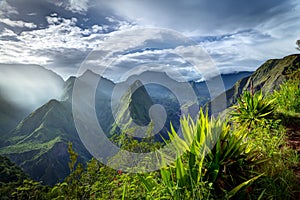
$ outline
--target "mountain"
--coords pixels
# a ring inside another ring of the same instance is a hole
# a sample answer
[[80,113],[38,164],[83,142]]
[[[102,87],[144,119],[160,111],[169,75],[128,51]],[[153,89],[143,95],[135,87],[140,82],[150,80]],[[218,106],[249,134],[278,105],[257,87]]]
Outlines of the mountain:
[[[216,105],[224,103],[223,100],[227,100],[225,101],[226,107],[229,107],[234,104],[243,92],[243,91],[248,90],[252,87],[254,92],[260,90],[264,93],[274,92],[273,91],[279,88],[280,84],[289,79],[290,76],[293,76],[293,73],[300,69],[300,54],[295,54],[291,55],[285,57],[281,59],[272,59],[267,61],[262,65],[250,76],[241,79],[231,88],[224,93],[220,94],[217,98],[213,99],[207,106],[211,106],[212,102],[215,106]],[[214,113],[222,112],[222,109],[216,109]]]
[[[84,163],[92,157],[82,143],[75,127],[72,111],[72,107],[73,89],[75,81],[83,82],[85,77],[91,78],[92,77],[100,79],[95,99],[96,99],[98,110],[97,114],[100,123],[105,123],[104,129],[109,130],[113,121],[108,117],[107,111],[110,104],[107,100],[110,100],[109,91],[113,91],[114,83],[97,75],[90,71],[88,71],[79,78],[71,77],[65,82],[63,92],[61,95],[61,101],[55,100],[51,100],[36,110],[23,120],[19,124],[6,138],[6,146],[0,149],[0,154],[7,156],[33,178],[46,184],[54,184],[64,179],[69,173],[68,163],[69,157],[67,150],[68,142],[72,142],[74,150],[79,154],[78,161]],[[87,105],[83,90],[82,96],[80,97],[82,105]],[[88,83],[84,83],[85,87],[90,87]]]
[[[237,81],[241,79],[249,76],[253,74],[255,72],[251,71],[253,72],[245,71],[239,71],[241,72],[236,72],[225,74],[221,74],[221,77],[223,81],[225,90],[227,90],[234,86],[234,85]],[[214,81],[214,78],[212,78],[212,81]]]
[[[164,125],[159,121],[155,131],[160,130],[166,134],[169,127],[169,122],[172,122],[175,128],[179,128],[180,106],[179,101],[174,94],[182,96],[181,100],[183,105],[189,105],[192,93],[201,83],[194,83],[195,85],[188,83],[181,83],[171,79],[166,73],[152,72],[145,72],[138,76],[133,76],[126,81],[116,84],[109,80],[98,75],[91,71],[86,71],[81,77],[71,77],[65,82],[61,93],[58,100],[51,100],[33,112],[24,119],[10,132],[4,138],[5,143],[0,150],[0,154],[8,157],[33,178],[46,184],[53,184],[61,180],[69,174],[68,164],[69,156],[67,152],[67,146],[68,142],[72,142],[74,150],[79,154],[79,161],[84,163],[92,157],[82,143],[75,127],[72,109],[72,104],[75,97],[77,99],[78,107],[88,108],[82,112],[89,117],[90,111],[95,109],[98,121],[105,133],[109,135],[121,133],[117,124],[125,124],[128,128],[135,124],[142,126],[149,125],[151,115],[148,111],[154,104],[161,104],[165,109],[165,113],[160,110],[155,108],[153,114],[158,114],[154,118],[166,117],[166,121]],[[89,91],[91,87],[90,82],[97,83],[95,94],[91,98],[95,100],[95,106],[94,109],[87,99],[90,96]],[[195,101],[201,99],[205,102],[205,98],[202,98],[203,91],[199,90]],[[165,86],[148,83],[154,80],[159,80],[163,82]],[[74,90],[74,85],[79,84],[81,88]],[[121,104],[116,105],[116,100],[121,99]],[[112,92],[117,88],[122,92]],[[112,109],[118,109],[113,112],[118,114],[114,116]],[[127,123],[120,122],[127,118]],[[192,109],[197,113],[199,108]],[[4,113],[5,109],[1,107],[1,112]]]
[[115,116],[115,120],[111,134],[112,135],[116,133],[122,133],[122,130],[134,129],[135,134],[136,132],[145,133],[143,127],[148,125],[151,121],[149,114],[149,109],[153,106],[153,102],[151,98],[145,88],[143,84],[140,80],[137,80],[131,84],[127,82],[119,84],[121,91],[125,93],[119,97],[115,97],[118,99],[120,98],[120,101],[116,105],[114,110]]
[[197,103],[197,98],[195,95],[193,100],[193,87],[188,83],[179,82],[171,78],[164,72],[147,71],[138,75],[134,75],[128,78],[127,80],[116,85],[117,92],[116,99],[121,99],[120,103],[115,112],[117,116],[116,124],[121,124],[121,129],[123,130],[135,128],[135,133],[140,136],[145,137],[145,133],[149,133],[150,129],[155,140],[160,141],[162,140],[161,136],[166,137],[169,129],[170,131],[170,123],[172,123],[176,131],[179,127],[179,120],[181,112],[180,109],[180,104],[185,105],[189,103]]
[[[253,72],[246,72],[241,71],[243,72],[236,72],[225,74],[221,74],[220,77],[213,77],[209,80],[210,85],[215,85],[212,83],[218,83],[219,79],[221,79],[224,86],[224,89],[225,91],[231,88],[236,82],[242,78],[250,76]],[[198,97],[199,104],[202,106],[206,104],[211,98],[211,92],[214,92],[208,89],[207,82],[205,81],[201,81],[199,82],[195,81],[191,81],[190,83],[193,87]],[[209,88],[212,90],[215,88]],[[217,95],[220,95],[220,93],[217,93]]]
[[34,110],[53,98],[59,98],[60,94],[61,94],[64,82],[62,78],[55,73],[40,66],[36,65],[22,65],[4,64],[0,64],[0,137],[0,147],[4,146],[6,142],[5,138],[8,133],[17,126],[17,124]]
[[91,157],[81,142],[77,134],[73,121],[71,109],[71,104],[67,102],[60,102],[56,100],[52,100],[35,111],[26,118],[11,132],[7,142],[10,145],[0,149],[0,154],[7,156],[33,178],[37,180],[42,181],[47,184],[53,184],[61,180],[69,174],[68,161],[68,154],[67,149],[69,140],[73,143],[73,146],[79,154],[79,161],[86,161]]
[[153,102],[151,98],[143,85],[142,81],[137,80],[131,85],[130,86],[126,93],[123,97],[121,101],[122,107],[128,107],[129,114],[132,119],[137,125],[144,126],[149,124],[151,120],[148,112],[150,108],[153,104]]
[[6,134],[16,127],[18,123],[30,113],[30,111],[29,109],[25,109],[19,106],[13,104],[4,98],[3,95],[2,96],[0,92],[0,136],[1,134],[0,143],[0,147],[5,146],[6,141],[5,140],[4,138]]

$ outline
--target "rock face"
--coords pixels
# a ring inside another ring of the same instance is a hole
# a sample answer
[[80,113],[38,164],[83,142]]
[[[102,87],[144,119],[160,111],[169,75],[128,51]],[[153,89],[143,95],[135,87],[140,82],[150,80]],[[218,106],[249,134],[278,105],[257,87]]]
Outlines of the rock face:
[[[227,102],[226,101],[227,107],[229,107],[234,104],[241,95],[245,90],[250,90],[252,87],[254,92],[260,90],[264,93],[274,92],[273,91],[279,88],[280,84],[289,79],[293,74],[295,72],[300,69],[300,54],[293,55],[287,56],[281,59],[273,59],[269,60],[262,65],[250,76],[243,78],[237,82],[234,86],[216,98],[212,100],[213,101],[206,105],[209,106],[213,103],[216,105],[223,103],[221,101],[226,98]],[[216,110],[215,114],[222,111],[223,110]]]

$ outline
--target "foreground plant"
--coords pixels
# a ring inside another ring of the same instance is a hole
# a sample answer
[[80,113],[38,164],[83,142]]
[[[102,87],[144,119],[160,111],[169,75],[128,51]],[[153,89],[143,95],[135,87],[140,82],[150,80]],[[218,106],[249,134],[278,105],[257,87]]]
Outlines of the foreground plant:
[[248,128],[249,130],[257,125],[267,123],[269,119],[272,119],[272,115],[274,111],[274,108],[273,103],[276,99],[267,100],[263,95],[261,91],[254,94],[252,94],[248,91],[245,91],[242,97],[237,100],[237,105],[233,106],[233,112],[231,113],[232,119],[235,122],[240,125]]
[[[244,142],[246,132],[230,133],[230,127],[219,120],[211,119],[201,111],[198,120],[195,122],[189,117],[181,119],[181,123],[183,138],[179,137],[173,128],[170,134],[170,139],[175,145],[177,152],[185,152],[182,156],[178,156],[177,160],[171,165],[160,170],[160,178],[156,179],[153,175],[145,176],[141,176],[141,180],[148,193],[165,194],[159,196],[160,198],[171,199],[199,199],[218,198],[217,192],[224,198],[231,198],[248,186],[262,175],[254,176],[251,172],[246,170],[250,165],[249,164],[255,160],[255,154],[251,147]],[[168,156],[163,155],[163,162],[168,162]]]

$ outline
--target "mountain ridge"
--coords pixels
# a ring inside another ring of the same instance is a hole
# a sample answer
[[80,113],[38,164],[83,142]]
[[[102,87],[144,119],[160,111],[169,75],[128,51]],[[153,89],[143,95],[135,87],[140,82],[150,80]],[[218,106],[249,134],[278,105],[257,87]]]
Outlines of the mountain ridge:
[[58,93],[61,93],[60,87],[62,88],[64,82],[62,78],[54,72],[41,66],[37,65],[9,64],[0,64],[0,136],[1,134],[0,143],[0,147],[7,145],[5,139],[7,134],[11,131],[26,117],[35,110],[53,98],[59,99]]
[[[102,87],[107,91],[97,90],[95,96],[96,106],[97,116],[100,124],[104,126],[107,131],[111,129],[113,125],[114,119],[112,115],[109,99],[113,89],[117,85],[108,79],[101,77],[92,71],[85,73],[80,77],[71,77],[65,81],[64,87],[60,101],[56,100],[51,100],[47,103],[39,108],[20,123],[12,133],[15,134],[15,138],[11,138],[6,141],[11,142],[11,146],[0,149],[0,154],[7,155],[33,177],[37,180],[43,181],[46,184],[53,184],[63,179],[69,172],[67,163],[68,161],[67,144],[70,140],[73,144],[74,150],[79,153],[79,160],[84,162],[91,158],[91,156],[84,147],[79,138],[74,125],[71,106],[73,94],[73,89],[75,81],[86,81],[90,75],[99,80],[98,87]],[[138,76],[136,76],[131,83],[139,83],[137,86],[131,85],[131,92],[126,98],[134,96],[132,92],[139,88],[144,95],[136,93],[137,101],[146,95],[149,102],[144,104],[143,115],[154,103],[161,103],[161,101],[151,100],[148,92],[147,85],[143,85]],[[135,107],[129,105],[132,101],[132,99],[128,101],[128,108],[135,110],[139,110],[140,106]],[[58,167],[51,168],[46,164],[53,163]],[[195,83],[190,87],[198,89],[199,85]],[[142,124],[147,124],[149,118],[146,119]],[[123,82],[127,88],[130,83]],[[250,77],[246,77],[243,81],[247,81]],[[162,78],[165,75],[160,74]],[[82,98],[84,104],[84,95]],[[62,173],[56,173],[57,170]],[[172,111],[177,115],[176,111]],[[87,76],[86,79],[82,76]],[[167,94],[167,99],[170,97]],[[38,165],[35,163],[41,163]]]
[[[289,78],[295,71],[299,70],[300,66],[300,54],[291,54],[293,55],[286,56],[280,59],[270,59],[263,64],[250,76],[241,79],[232,87],[211,101],[205,106],[211,107],[212,103],[216,105],[221,104],[224,99],[226,99],[226,106],[227,108],[231,106],[236,103],[238,98],[241,96],[242,92],[250,89],[254,92],[261,90],[263,93],[267,93],[271,92],[272,93],[275,89],[279,89],[280,84],[289,79]],[[219,109],[216,109],[215,113],[210,114],[214,114],[224,111]]]

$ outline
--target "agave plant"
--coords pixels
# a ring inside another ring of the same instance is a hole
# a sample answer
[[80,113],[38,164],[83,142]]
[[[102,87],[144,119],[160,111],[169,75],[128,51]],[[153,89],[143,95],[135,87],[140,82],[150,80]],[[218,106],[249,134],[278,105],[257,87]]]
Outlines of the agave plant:
[[272,115],[274,111],[273,103],[275,99],[268,100],[264,99],[263,95],[261,91],[254,94],[249,93],[251,92],[245,91],[243,96],[242,97],[238,99],[237,105],[233,106],[233,111],[231,114],[233,122],[234,121],[238,124],[246,127],[249,129],[253,128],[255,126],[260,124],[264,124],[267,120],[272,118]]

